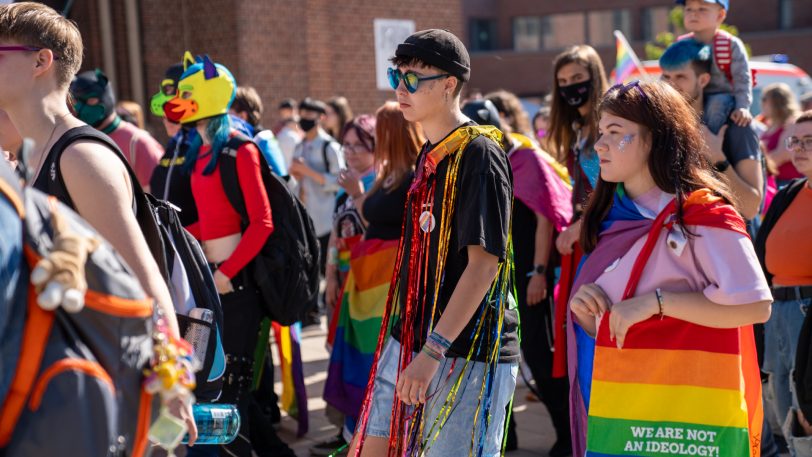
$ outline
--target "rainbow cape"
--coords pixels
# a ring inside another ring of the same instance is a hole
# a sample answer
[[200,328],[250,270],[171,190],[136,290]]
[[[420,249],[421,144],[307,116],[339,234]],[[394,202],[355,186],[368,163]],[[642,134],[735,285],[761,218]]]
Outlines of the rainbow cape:
[[[653,318],[633,326],[628,333],[622,351],[609,339],[608,312],[601,322],[596,340],[592,340],[571,320],[570,335],[577,342],[574,361],[571,353],[570,364],[574,453],[591,457],[655,455],[759,456],[762,419],[761,387],[751,326],[729,329],[714,329],[670,318]],[[674,200],[652,221],[643,217],[620,187],[611,211],[603,225],[598,248],[584,261],[573,290],[582,284],[594,281],[606,267],[643,236],[647,240],[634,264],[623,298],[634,297],[637,284],[663,228],[671,229],[676,208]],[[746,234],[744,222],[732,207],[703,189],[689,195],[683,205],[685,225],[717,227]]]
[[337,322],[324,393],[325,401],[345,414],[345,425],[348,430],[354,431],[357,419],[360,412],[376,348],[391,278],[395,263],[399,240],[388,240],[373,239],[362,241],[353,248],[349,272],[344,287]]

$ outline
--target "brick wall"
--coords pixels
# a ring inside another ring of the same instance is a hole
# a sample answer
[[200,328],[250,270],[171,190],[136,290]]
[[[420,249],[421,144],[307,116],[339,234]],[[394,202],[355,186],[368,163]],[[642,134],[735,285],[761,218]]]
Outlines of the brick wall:
[[277,103],[284,98],[290,97],[298,99],[308,96],[325,99],[337,94],[347,97],[356,113],[371,113],[394,94],[390,91],[379,91],[376,86],[373,19],[378,18],[413,19],[417,30],[434,27],[446,28],[458,34],[462,33],[462,14],[460,3],[455,0],[416,0],[409,2],[370,0],[357,0],[350,2],[337,2],[330,0],[284,0],[272,2],[258,2],[246,0],[239,3],[239,17],[250,18],[242,27],[248,31],[240,36],[240,73],[236,76],[240,84],[252,85],[257,88],[266,106],[266,124],[271,124]]
[[[179,60],[186,48],[195,53],[208,53],[214,60],[227,66],[240,84],[254,86],[262,97],[266,113],[263,122],[268,126],[274,121],[275,107],[284,98],[302,99],[307,95],[323,99],[336,95],[348,97],[356,113],[370,113],[392,96],[391,92],[377,90],[375,75],[373,18],[413,19],[418,30],[433,27],[443,27],[458,33],[462,32],[462,13],[459,0],[416,0],[407,3],[390,0],[358,0],[350,2],[337,2],[330,0],[287,0],[265,1],[243,0],[141,0],[140,5],[146,98],[155,93],[166,68]],[[160,122],[148,115],[152,132],[162,138]],[[128,96],[129,84],[123,81],[118,92]],[[126,66],[126,41],[119,61]],[[127,77],[126,67],[118,78]]]
[[[525,96],[536,96],[548,92],[552,85],[552,61],[561,49],[533,52],[517,52],[512,50],[512,23],[514,18],[520,16],[543,16],[554,14],[625,8],[630,10],[632,31],[630,39],[641,36],[641,15],[643,8],[655,6],[672,6],[673,0],[578,0],[556,1],[518,0],[463,0],[465,16],[466,39],[469,18],[488,18],[496,20],[497,50],[472,54],[472,73],[471,88],[479,89],[483,92],[504,88]],[[791,62],[812,73],[812,54],[805,48],[812,38],[812,10],[809,6],[809,0],[787,0],[791,3],[792,17],[791,30],[778,30],[781,0],[733,0],[727,22],[738,27],[745,42],[750,45],[754,55],[784,53],[789,55]],[[608,72],[615,66],[615,45],[596,47]],[[632,44],[639,57],[644,58],[644,42],[634,40]]]

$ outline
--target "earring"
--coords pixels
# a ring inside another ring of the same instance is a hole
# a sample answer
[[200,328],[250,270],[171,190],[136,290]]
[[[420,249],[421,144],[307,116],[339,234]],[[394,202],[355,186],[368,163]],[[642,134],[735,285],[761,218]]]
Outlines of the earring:
[[447,104],[448,100],[449,94],[450,93],[446,92],[444,94],[444,100]]

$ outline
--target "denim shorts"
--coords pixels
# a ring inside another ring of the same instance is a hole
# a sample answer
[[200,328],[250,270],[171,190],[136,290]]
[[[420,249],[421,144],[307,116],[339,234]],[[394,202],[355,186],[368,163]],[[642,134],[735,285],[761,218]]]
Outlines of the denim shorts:
[[[480,391],[486,364],[481,362],[471,362],[465,367],[465,358],[449,358],[443,360],[431,383],[424,412],[425,424],[423,441],[427,439],[431,426],[441,410],[451,388],[464,368],[465,370],[452,410],[438,436],[426,445],[424,456],[467,455],[472,443],[473,421],[479,407]],[[383,349],[378,365],[367,431],[368,436],[389,438],[391,412],[395,395],[395,389],[401,345],[391,337]],[[483,440],[483,456],[500,456],[502,440],[505,425],[506,407],[512,399],[518,372],[518,363],[505,363],[496,365],[490,408]],[[477,419],[478,429],[483,420],[481,413]]]

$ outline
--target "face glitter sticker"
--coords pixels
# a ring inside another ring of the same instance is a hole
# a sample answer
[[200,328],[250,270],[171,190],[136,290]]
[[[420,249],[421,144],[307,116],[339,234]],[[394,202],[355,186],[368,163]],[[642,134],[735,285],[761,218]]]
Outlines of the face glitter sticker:
[[619,143],[618,148],[620,151],[624,151],[627,145],[629,145],[634,137],[634,135],[632,134],[628,134],[623,137]]

